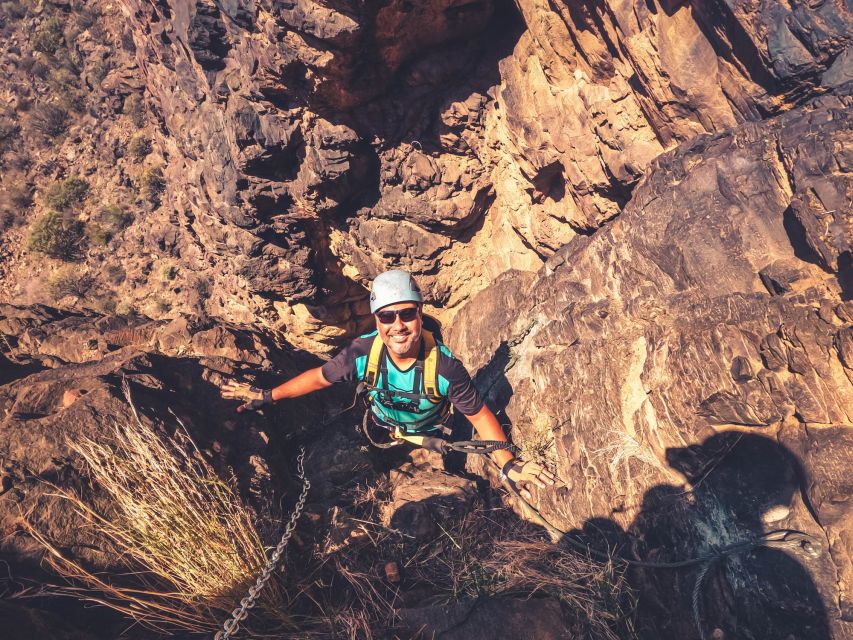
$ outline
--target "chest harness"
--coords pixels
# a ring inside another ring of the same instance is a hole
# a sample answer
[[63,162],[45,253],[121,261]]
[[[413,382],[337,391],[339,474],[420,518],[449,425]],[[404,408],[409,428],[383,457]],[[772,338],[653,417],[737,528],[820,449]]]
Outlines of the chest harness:
[[[383,424],[403,433],[416,431],[430,425],[442,430],[450,414],[450,404],[445,397],[440,394],[438,384],[438,364],[439,350],[432,332],[423,331],[421,351],[413,367],[413,382],[411,391],[392,389],[389,380],[387,347],[378,335],[374,338],[360,387],[371,401],[379,402],[385,408],[412,413],[420,413],[429,412],[427,416],[419,420],[400,422],[385,416],[377,417]],[[422,408],[424,400],[431,406],[427,409]],[[438,407],[434,412],[432,406]]]

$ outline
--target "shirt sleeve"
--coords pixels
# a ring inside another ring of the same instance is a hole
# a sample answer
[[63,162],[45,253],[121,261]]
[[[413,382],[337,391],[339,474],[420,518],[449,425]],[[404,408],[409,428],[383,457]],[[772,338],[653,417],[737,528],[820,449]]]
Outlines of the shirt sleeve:
[[449,384],[447,395],[448,400],[452,403],[455,409],[468,417],[477,413],[484,407],[484,402],[474,386],[469,374],[463,364],[454,357],[444,357],[439,373],[448,380]]
[[357,381],[357,373],[356,360],[361,355],[363,350],[358,342],[354,341],[321,367],[321,371],[325,379],[331,383],[336,383],[344,381],[349,382],[353,382]]

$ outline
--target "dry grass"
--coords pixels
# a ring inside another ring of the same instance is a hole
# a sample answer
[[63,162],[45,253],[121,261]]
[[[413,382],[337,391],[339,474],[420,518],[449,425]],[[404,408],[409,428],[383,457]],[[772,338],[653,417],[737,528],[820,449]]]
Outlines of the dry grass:
[[[403,607],[440,605],[486,597],[549,597],[561,600],[573,614],[572,626],[590,637],[612,640],[631,636],[629,626],[630,590],[620,570],[612,564],[598,562],[551,544],[542,530],[520,520],[505,508],[487,509],[481,506],[439,522],[440,533],[434,540],[418,541],[380,524],[381,501],[387,497],[387,487],[367,487],[354,491],[349,504],[362,507],[348,520],[352,526],[361,526],[365,535],[351,536],[349,545],[318,545],[313,567],[300,572],[310,577],[302,583],[301,594],[315,603],[314,620],[323,619],[326,635],[315,636],[304,631],[286,638],[334,637],[354,640],[393,637],[399,626],[396,612]],[[390,583],[382,567],[388,561],[397,561],[403,581]]]
[[[85,462],[94,484],[109,496],[114,509],[109,513],[100,513],[79,496],[64,490],[59,492],[91,526],[105,547],[127,570],[123,581],[94,573],[64,555],[45,536],[32,532],[47,549],[51,565],[74,584],[64,591],[106,605],[158,630],[212,631],[220,626],[266,562],[266,552],[253,524],[251,514],[243,504],[231,484],[219,479],[187,437],[184,443],[162,437],[141,420],[124,385],[134,420],[111,424],[111,439],[105,443],[87,439],[68,444]],[[272,581],[262,593],[259,607],[285,624],[282,587]]]
[[[382,525],[382,514],[392,492],[387,476],[380,475],[376,481],[350,489],[337,496],[332,526],[321,528],[312,547],[294,537],[304,552],[286,557],[287,583],[269,583],[260,606],[266,615],[252,614],[268,630],[274,623],[278,640],[312,640],[324,638],[367,640],[393,637],[402,632],[398,612],[402,609],[501,596],[556,598],[565,604],[579,637],[614,639],[630,636],[625,608],[631,596],[622,575],[610,563],[601,563],[551,544],[542,529],[522,521],[504,507],[492,509],[479,505],[441,519],[436,537],[423,541]],[[127,575],[111,578],[95,574],[68,558],[41,535],[54,567],[74,582],[65,591],[114,608],[156,629],[214,632],[252,582],[267,558],[252,520],[229,483],[219,480],[190,443],[164,439],[143,423],[131,405],[133,420],[112,426],[110,442],[80,441],[72,447],[85,461],[95,484],[109,495],[115,510],[100,514],[77,495],[62,494],[92,526],[110,552],[124,563]],[[388,561],[398,563],[400,582],[390,580],[383,568]]]

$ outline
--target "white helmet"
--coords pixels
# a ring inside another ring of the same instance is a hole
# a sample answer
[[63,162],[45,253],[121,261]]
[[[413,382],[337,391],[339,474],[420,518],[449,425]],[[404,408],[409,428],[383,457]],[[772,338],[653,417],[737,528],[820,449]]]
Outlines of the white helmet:
[[397,269],[387,271],[377,276],[372,283],[370,298],[370,312],[374,313],[386,306],[402,302],[414,302],[421,304],[423,300],[419,287],[412,276],[406,271]]

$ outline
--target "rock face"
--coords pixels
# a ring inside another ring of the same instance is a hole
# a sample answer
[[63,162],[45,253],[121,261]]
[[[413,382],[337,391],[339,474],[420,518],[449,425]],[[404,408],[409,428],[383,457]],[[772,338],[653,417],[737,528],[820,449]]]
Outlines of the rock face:
[[[654,157],[678,143],[785,111],[848,78],[852,17],[843,0],[808,5],[771,2],[531,2],[431,3],[269,2],[175,1],[152,3],[127,0],[99,8],[110,36],[128,45],[110,60],[113,67],[97,87],[102,123],[89,122],[52,159],[52,174],[120,172],[118,185],[103,185],[113,198],[122,183],[139,182],[138,170],[123,155],[112,164],[94,160],[105,145],[121,148],[128,140],[127,122],[115,112],[144,86],[148,114],[141,121],[154,146],[145,163],[164,167],[165,192],[116,245],[119,252],[95,251],[89,258],[93,273],[96,260],[116,268],[99,285],[158,318],[188,313],[274,327],[300,346],[326,351],[366,325],[365,283],[380,270],[395,264],[419,273],[438,315],[448,320],[469,297],[509,270],[533,271],[576,234],[588,234],[619,214]],[[106,54],[84,33],[74,44],[88,66]],[[6,282],[14,301],[33,302],[34,288]],[[179,265],[174,283],[157,283],[150,272]],[[8,67],[20,75],[20,55],[10,54]]]
[[[555,254],[538,274],[507,274],[468,304],[448,331],[449,343],[480,373],[479,385],[506,414],[517,442],[540,450],[555,463],[565,488],[539,496],[546,516],[565,529],[601,517],[637,535],[638,553],[668,559],[694,556],[718,546],[783,527],[809,532],[827,546],[823,557],[785,556],[791,570],[808,573],[815,586],[808,598],[800,592],[804,580],[789,578],[796,588],[755,592],[761,572],[744,560],[725,564],[733,604],[713,606],[704,619],[734,637],[764,637],[762,629],[775,629],[768,637],[831,637],[851,634],[850,547],[849,481],[839,457],[849,439],[853,398],[845,341],[851,329],[850,270],[843,256],[850,253],[851,139],[850,97],[829,97],[761,124],[747,124],[721,134],[702,136],[656,159],[621,216],[591,237],[579,237]],[[693,637],[689,614],[666,622],[660,610],[653,612],[655,637]],[[795,615],[798,597],[805,609],[822,599],[824,604],[794,623],[754,598]],[[684,595],[683,610],[689,612],[690,575],[670,591]]]
[[[50,502],[32,478],[73,478],[65,434],[99,433],[99,416],[123,414],[115,393],[122,374],[133,378],[154,407],[174,406],[221,462],[234,464],[249,487],[272,481],[252,461],[263,440],[259,425],[245,442],[233,432],[212,383],[228,375],[293,373],[316,361],[293,350],[329,352],[369,324],[365,284],[378,271],[398,265],[417,274],[447,338],[526,453],[554,463],[563,486],[535,496],[544,516],[601,549],[616,545],[627,555],[668,561],[693,556],[779,528],[799,529],[820,540],[821,554],[774,548],[739,554],[701,572],[697,614],[692,595],[700,572],[635,572],[643,592],[637,620],[643,638],[687,638],[712,637],[853,638],[853,546],[849,472],[853,402],[853,271],[851,117],[853,13],[845,0],[552,0],[353,3],[343,0],[129,0],[64,2],[2,4],[0,154],[2,165],[0,260],[0,453],[4,552],[35,561],[37,551],[20,531],[17,513]],[[73,269],[76,286],[56,287],[59,261],[25,249],[28,224],[52,207],[89,230]],[[76,176],[89,181],[82,202],[59,205],[50,190],[58,179]],[[53,505],[44,508],[42,523],[60,539],[75,525]],[[362,463],[344,455],[324,469],[329,489]],[[417,483],[400,479],[397,506],[409,508]],[[450,502],[468,498],[470,486],[461,480]],[[42,305],[53,287],[63,311]],[[295,409],[320,414],[321,399]],[[63,540],[85,556],[86,540]],[[53,123],[58,108],[74,121]]]

